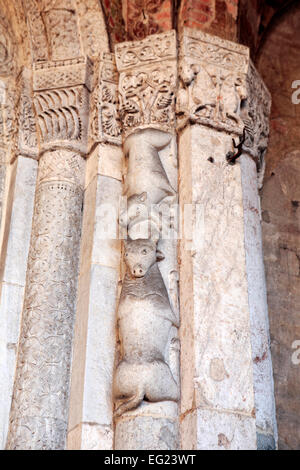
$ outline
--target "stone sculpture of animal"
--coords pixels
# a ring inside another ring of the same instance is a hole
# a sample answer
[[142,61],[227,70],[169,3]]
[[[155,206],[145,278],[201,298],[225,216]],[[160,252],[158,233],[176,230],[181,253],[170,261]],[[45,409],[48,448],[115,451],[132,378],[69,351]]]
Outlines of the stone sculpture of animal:
[[170,183],[160,158],[159,151],[166,147],[171,141],[171,135],[156,129],[150,129],[148,128],[137,132],[128,137],[125,144],[125,152],[128,156],[128,168],[124,194],[127,198],[127,211],[123,211],[120,215],[119,219],[120,225],[126,227],[130,225],[132,226],[137,222],[141,222],[148,219],[153,206],[158,206],[163,202],[167,202],[171,203],[175,202],[176,194]]
[[178,401],[178,386],[166,361],[167,348],[171,329],[173,325],[178,326],[178,319],[171,308],[166,288],[157,263],[164,257],[158,249],[155,240],[137,240],[127,240],[125,247],[125,259],[127,267],[127,271],[123,285],[118,311],[118,322],[121,345],[121,360],[117,367],[114,379],[114,396],[117,404],[115,416],[119,416],[125,412],[135,408],[145,399],[151,402],[157,402],[167,400]]

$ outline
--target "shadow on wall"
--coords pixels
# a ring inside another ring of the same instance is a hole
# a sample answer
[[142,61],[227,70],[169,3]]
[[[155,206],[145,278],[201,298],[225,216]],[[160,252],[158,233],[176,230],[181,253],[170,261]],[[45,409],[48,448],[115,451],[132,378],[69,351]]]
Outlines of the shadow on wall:
[[300,79],[300,7],[299,3],[285,13],[272,29],[262,48],[258,64],[258,68],[272,95],[272,106],[270,126],[270,138],[266,162],[266,174],[261,196],[264,255],[267,284],[272,354],[273,362],[278,428],[280,449],[300,449],[300,403],[299,399],[300,379],[300,364],[295,353],[295,346],[300,339],[300,161],[300,104],[292,103],[292,96],[295,91],[292,87],[293,82]]

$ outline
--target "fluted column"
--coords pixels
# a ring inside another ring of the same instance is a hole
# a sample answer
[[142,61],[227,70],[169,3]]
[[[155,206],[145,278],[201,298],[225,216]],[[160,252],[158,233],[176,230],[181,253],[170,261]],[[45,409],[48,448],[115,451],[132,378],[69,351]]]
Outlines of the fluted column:
[[72,61],[52,62],[36,66],[34,72],[35,107],[38,121],[41,154],[39,163],[34,212],[28,263],[22,323],[7,445],[7,449],[64,449],[67,427],[71,352],[75,309],[83,195],[84,170],[85,162],[83,157],[87,138],[87,115],[89,64],[84,58]]

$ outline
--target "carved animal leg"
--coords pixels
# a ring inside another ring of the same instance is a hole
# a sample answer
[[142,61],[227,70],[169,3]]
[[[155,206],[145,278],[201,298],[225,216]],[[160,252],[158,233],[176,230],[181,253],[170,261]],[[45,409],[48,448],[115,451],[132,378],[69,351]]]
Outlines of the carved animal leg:
[[115,418],[120,416],[127,411],[137,408],[138,406],[142,401],[144,397],[144,392],[142,387],[140,387],[136,395],[128,399],[124,399],[123,403],[118,406],[114,413]]
[[148,370],[146,380],[145,395],[149,401],[154,402],[165,401],[163,400],[177,401],[179,398],[179,392],[178,387],[173,377],[169,367],[165,362],[161,361],[156,361],[147,365]]
[[114,387],[114,396],[118,403],[121,403],[117,407],[114,414],[117,417],[124,413],[124,412],[135,408],[140,404],[144,397],[144,391],[143,378],[140,372],[140,366],[136,366],[135,364],[131,364],[125,361],[122,361],[117,368],[115,376]]

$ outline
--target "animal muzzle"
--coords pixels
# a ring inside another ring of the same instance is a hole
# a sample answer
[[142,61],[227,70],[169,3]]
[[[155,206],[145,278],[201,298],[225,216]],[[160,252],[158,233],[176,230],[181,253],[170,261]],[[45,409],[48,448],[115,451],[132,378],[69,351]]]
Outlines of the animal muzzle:
[[134,277],[142,277],[146,274],[146,270],[141,264],[137,264],[133,266],[132,273]]

